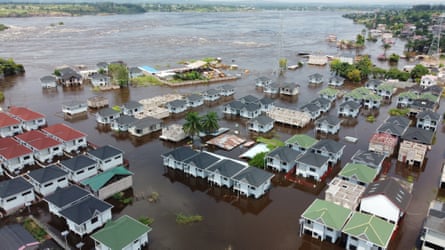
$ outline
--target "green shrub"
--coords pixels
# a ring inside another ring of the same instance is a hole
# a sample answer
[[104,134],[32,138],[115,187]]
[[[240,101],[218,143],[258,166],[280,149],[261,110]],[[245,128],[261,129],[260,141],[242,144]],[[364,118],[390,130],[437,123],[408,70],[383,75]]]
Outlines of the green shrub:
[[176,214],[176,222],[177,224],[181,224],[183,225],[197,222],[201,222],[203,219],[204,218],[200,215],[185,215],[181,213],[177,213],[179,214]]
[[151,226],[153,224],[154,220],[153,218],[142,216],[144,217],[139,217],[138,220],[140,222],[144,224],[144,225]]
[[46,231],[36,224],[32,219],[28,218],[24,221],[23,225],[26,230],[31,233],[31,234],[34,238],[40,242],[44,240],[47,235]]

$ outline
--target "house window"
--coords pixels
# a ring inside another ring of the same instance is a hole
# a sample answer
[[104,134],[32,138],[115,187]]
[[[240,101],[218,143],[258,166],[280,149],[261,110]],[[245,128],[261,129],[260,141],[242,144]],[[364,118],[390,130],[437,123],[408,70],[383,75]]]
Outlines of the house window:
[[48,187],[52,185],[53,185],[52,181],[51,183],[48,183],[44,185],[44,187]]
[[111,159],[108,159],[104,161],[104,163],[108,163],[111,162]]
[[252,186],[250,186],[251,191],[252,190],[256,190],[256,188]]
[[58,182],[62,182],[66,180],[65,176],[64,178],[61,178],[56,181]]
[[334,230],[328,227],[325,229],[330,232],[331,232],[333,231]]
[[116,160],[121,158],[120,154],[119,156],[114,157],[115,160],[116,158]]
[[12,197],[6,200],[6,202],[10,202],[18,198],[15,196],[13,197]]
[[228,179],[225,177],[223,177],[223,180],[227,181]]
[[30,159],[30,156],[28,155],[26,156],[22,159],[26,160]]
[[32,193],[31,189],[30,191],[29,191],[22,193],[22,196],[24,196],[28,195]]
[[80,140],[79,138],[78,143],[80,143],[84,141],[83,138],[81,139]]
[[95,167],[93,166],[88,168],[89,171],[95,169]]
[[97,216],[91,219],[91,223],[93,224],[97,222],[98,222],[98,217]]
[[311,167],[310,169],[309,167],[309,171],[314,172],[316,172],[316,169]]
[[82,174],[86,171],[83,170],[81,170],[75,173],[78,175]]
[[55,147],[54,146],[53,151],[58,151],[59,149],[59,147]]

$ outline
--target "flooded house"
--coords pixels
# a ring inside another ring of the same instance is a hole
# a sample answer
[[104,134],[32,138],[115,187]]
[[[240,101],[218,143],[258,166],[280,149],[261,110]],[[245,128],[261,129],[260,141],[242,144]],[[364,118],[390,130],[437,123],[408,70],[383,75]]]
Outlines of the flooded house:
[[346,245],[346,249],[361,249],[365,250],[380,249],[384,250],[388,249],[389,244],[393,236],[396,231],[397,226],[378,217],[372,215],[359,212],[353,212],[350,218],[344,226],[342,232],[347,236]]
[[35,192],[39,193],[40,195],[45,196],[49,195],[53,193],[58,189],[68,187],[69,183],[68,178],[68,174],[66,171],[55,165],[52,165],[47,167],[34,170],[27,173],[28,178],[29,177],[28,181],[33,185]]
[[318,140],[308,135],[304,134],[296,134],[286,140],[285,143],[286,146],[293,149],[294,150],[303,153],[310,149],[310,148],[318,142]]
[[346,101],[340,104],[337,111],[338,116],[343,117],[348,117],[355,118],[358,116],[360,112],[361,104],[355,101],[349,100],[351,101]]
[[163,129],[162,130],[160,137],[160,139],[166,140],[174,142],[178,142],[183,140],[189,136],[184,132],[183,127],[181,124],[172,124],[161,128]]
[[364,87],[358,87],[360,88],[356,88],[349,92],[344,95],[344,101],[349,101],[351,100],[359,103],[363,105],[363,107],[367,108],[368,109],[379,108],[380,106],[382,97],[381,97],[377,95],[371,90]]
[[235,94],[235,87],[233,85],[227,84],[223,84],[225,85],[220,86],[217,88],[219,91],[219,95],[222,96],[231,96]]
[[410,203],[412,197],[411,193],[395,180],[391,177],[386,179],[377,181],[368,185],[362,196],[359,211],[379,217],[393,224],[398,224],[399,219],[405,215]]
[[383,154],[378,152],[372,151],[357,150],[351,158],[352,162],[355,164],[364,164],[371,168],[376,169],[378,175],[382,169],[384,160],[388,155]]
[[314,120],[321,116],[322,112],[321,107],[318,105],[314,103],[310,102],[300,107],[301,112],[307,113],[310,116],[311,120]]
[[189,147],[181,146],[183,147],[178,147],[168,152],[161,155],[163,159],[163,165],[170,168],[182,170],[184,169],[184,164],[182,163],[197,154],[199,153]]
[[276,82],[272,82],[272,83],[263,87],[263,92],[267,94],[274,95],[279,94],[280,92],[280,90],[281,84],[280,84]]
[[80,184],[88,189],[93,194],[99,199],[104,200],[112,196],[117,193],[127,190],[133,186],[133,173],[128,170],[125,167],[122,166],[110,169],[88,178],[81,181]]
[[106,145],[87,151],[88,158],[89,157],[98,163],[98,169],[104,171],[120,166],[124,165],[124,159],[123,154],[125,153],[121,150],[113,146],[109,145]]
[[368,80],[365,84],[365,87],[368,89],[373,91],[376,92],[378,87],[382,84],[384,83],[384,81],[379,79],[370,79],[372,80]]
[[131,217],[127,215],[124,215],[119,218],[108,222],[103,228],[95,232],[90,236],[95,242],[96,249],[124,249],[133,250],[142,249],[149,244],[149,239],[148,235],[152,229],[152,228]]
[[266,112],[268,111],[275,106],[275,101],[273,99],[266,97],[264,97],[260,99],[259,98],[258,102],[260,105],[261,110],[262,112]]
[[204,97],[204,101],[212,102],[217,100],[221,98],[219,89],[211,88],[209,89],[208,89],[202,93],[203,97]]
[[309,235],[313,238],[323,241],[327,241],[331,243],[336,243],[341,237],[342,233],[342,229],[351,215],[351,211],[352,210],[328,201],[316,198],[301,215],[299,222],[300,226],[300,235],[305,234]]
[[397,160],[410,166],[414,166],[421,167],[423,164],[428,150],[428,146],[423,144],[414,142],[407,140],[403,140],[400,144],[400,146]]
[[325,200],[341,206],[351,210],[355,211],[359,204],[361,196],[365,189],[365,187],[356,183],[348,181],[338,177],[335,177],[329,182],[328,187],[325,191]]
[[424,75],[421,77],[420,84],[421,87],[425,88],[437,85],[438,79],[438,77],[434,75],[428,74],[426,75]]
[[319,133],[332,134],[336,134],[339,132],[341,125],[342,120],[341,120],[335,116],[329,115],[320,118],[315,121],[315,131]]
[[240,115],[241,111],[245,104],[238,100],[235,100],[228,103],[223,106],[223,113],[225,114],[237,116]]
[[56,140],[44,133],[38,130],[32,130],[16,136],[14,137],[23,145],[24,145],[33,151],[34,159],[42,163],[47,163],[52,161],[55,157],[63,155],[63,151],[64,147],[63,143]]
[[83,80],[82,75],[77,72],[77,71],[70,67],[62,67],[64,68],[60,68],[56,69],[57,74],[56,75],[57,82],[64,87],[73,87],[80,86],[83,84]]
[[94,96],[87,99],[87,104],[89,108],[97,109],[100,108],[107,107],[109,104],[109,102],[107,98],[102,96]]
[[176,114],[184,112],[188,109],[187,101],[182,99],[177,99],[179,100],[174,100],[167,103],[166,102],[166,106],[169,112],[173,114]]
[[198,107],[204,104],[204,99],[202,95],[198,94],[191,94],[187,96],[185,98],[187,106],[191,108],[196,107]]
[[438,107],[438,103],[428,99],[420,98],[415,100],[410,104],[409,108],[409,112],[410,116],[415,117],[416,117],[418,113],[425,111],[427,111],[436,112]]
[[261,105],[257,103],[246,103],[248,104],[244,104],[242,108],[240,110],[240,116],[244,118],[252,119],[258,117],[261,113]]
[[345,80],[346,79],[342,77],[337,75],[336,75],[329,77],[328,85],[334,87],[339,87],[343,85]]
[[106,87],[111,85],[111,78],[107,75],[98,73],[91,76],[91,84],[92,86],[97,88]]
[[264,87],[269,85],[273,82],[272,81],[270,78],[263,76],[261,77],[259,77],[255,79],[255,83],[256,87]]
[[144,76],[144,74],[142,70],[138,67],[130,67],[129,70],[129,79],[133,79],[139,77]]
[[397,97],[397,107],[402,108],[406,108],[410,106],[413,102],[414,100],[418,98],[418,94],[414,93],[410,91],[400,93]]
[[88,109],[88,105],[87,102],[83,101],[74,100],[67,102],[66,102],[62,104],[62,111],[66,116],[70,117],[79,115],[86,114]]
[[306,126],[311,121],[311,117],[308,113],[286,108],[278,107],[275,106],[265,113],[271,118],[280,123],[298,127],[302,128]]
[[226,158],[220,161],[206,169],[207,173],[207,178],[209,182],[218,186],[221,187],[233,188],[235,183],[234,176],[241,172],[243,170],[248,167],[247,163],[241,162]]
[[331,103],[335,101],[338,97],[340,91],[337,89],[330,87],[328,87],[323,89],[318,92],[319,96],[323,98],[328,99]]
[[208,173],[209,172],[205,171],[208,167],[212,166],[221,160],[221,158],[214,154],[208,152],[202,151],[194,155],[184,161],[184,172],[193,176],[194,177],[199,177],[204,178],[204,179],[208,177]]
[[100,124],[106,125],[110,125],[115,119],[119,118],[121,114],[120,111],[107,107],[106,108],[100,109],[96,114],[96,121]]
[[23,132],[21,124],[21,121],[4,112],[0,112],[0,137],[4,138],[7,137],[13,136],[17,134],[19,134]]
[[34,190],[32,185],[28,182],[21,176],[12,179],[0,181],[0,208],[4,210],[8,214],[13,212],[18,209],[26,206],[30,206],[35,199],[35,195]]
[[420,238],[421,244],[421,249],[438,249],[443,248],[445,239],[445,229],[443,225],[445,224],[445,207],[444,202],[436,200],[431,200],[428,211],[427,216],[424,222]]
[[66,208],[90,195],[90,193],[84,189],[76,185],[69,185],[68,187],[56,189],[52,194],[48,195],[43,198],[46,202],[48,204],[48,208],[50,213],[56,215],[57,217],[61,217],[60,211]]
[[265,115],[261,115],[249,120],[247,124],[247,128],[252,131],[259,133],[266,133],[273,129],[274,125],[274,120],[271,118]]
[[437,128],[441,121],[441,116],[435,112],[429,111],[431,110],[428,110],[420,112],[416,115],[416,127],[421,128],[426,130],[435,131],[437,130]]
[[382,98],[386,100],[390,100],[396,89],[397,88],[393,88],[395,87],[389,84],[383,83],[377,87],[375,91],[377,95],[381,96]]
[[138,119],[132,116],[126,115],[121,115],[116,119],[115,119],[112,121],[110,126],[112,130],[119,132],[125,132],[129,130],[129,129]]
[[279,93],[282,95],[294,96],[298,94],[299,94],[300,85],[295,83],[284,83],[280,85],[279,89]]
[[408,118],[403,116],[390,116],[385,119],[385,120],[376,130],[377,133],[386,133],[398,138],[400,138],[406,131],[409,127],[412,121]]
[[283,147],[278,147],[266,154],[265,159],[265,167],[267,167],[279,172],[283,171],[287,173],[288,172],[295,166],[297,157],[302,153],[291,148],[286,146],[281,146]]
[[113,206],[112,205],[97,198],[91,195],[89,195],[84,198],[74,203],[66,208],[61,210],[60,214],[66,221],[69,230],[78,235],[82,237],[91,233],[97,229],[105,225],[108,221],[112,219],[112,215],[111,210]]
[[59,123],[45,127],[41,131],[63,144],[63,151],[70,153],[74,152],[78,152],[83,149],[87,149],[87,136],[86,134],[71,127],[63,123]]
[[84,155],[79,155],[72,158],[65,160],[60,161],[59,165],[68,173],[68,179],[74,182],[77,183],[85,179],[95,175],[98,173],[98,163],[94,160]]
[[330,139],[321,139],[315,144],[311,147],[311,151],[317,154],[328,157],[328,160],[330,164],[336,164],[340,159],[343,154],[343,153],[345,146],[343,143]]
[[396,148],[398,144],[398,137],[392,135],[384,132],[385,133],[374,133],[371,138],[369,143],[368,150],[371,151],[381,154],[385,156],[390,156],[394,153]]
[[38,129],[46,125],[47,123],[45,115],[42,114],[34,111],[30,109],[23,107],[11,106],[13,107],[9,107],[8,112],[10,114],[21,122],[22,129],[27,131],[34,130]]
[[[337,176],[339,178],[346,181],[365,187],[367,186],[374,181],[379,173],[379,169],[372,167],[362,163],[353,163],[349,162],[341,169]],[[364,187],[363,190],[364,192]],[[361,197],[361,192],[360,195]]]
[[40,78],[41,85],[43,89],[56,88],[57,86],[57,84],[56,77],[49,75],[48,75]]
[[309,75],[309,84],[316,85],[320,85],[322,84],[324,80],[323,79],[323,75],[322,75],[318,73],[314,73],[314,74]]
[[268,172],[261,169],[254,167],[250,166],[245,168],[233,177],[234,182],[233,187],[234,191],[238,193],[247,197],[252,197],[256,199],[260,198],[262,196],[270,189],[271,185],[271,180],[274,176],[274,174]]
[[147,117],[140,119],[138,119],[134,122],[128,127],[128,131],[131,135],[140,137],[141,136],[147,135],[163,129],[162,120],[147,116]]
[[329,157],[319,154],[317,154],[311,151],[307,151],[297,157],[296,162],[296,175],[301,176],[305,178],[309,178],[317,181],[321,181],[323,175],[327,172],[329,165]]
[[4,168],[0,170],[0,174],[4,174],[3,173],[3,169],[10,173],[18,173],[24,168],[29,165],[33,165],[34,163],[33,151],[29,148],[21,144],[15,140],[11,138],[0,138],[0,154],[1,166]]
[[143,111],[143,104],[142,104],[139,102],[130,100],[122,105],[121,107],[121,111],[123,115],[133,116],[133,117],[137,115],[139,113]]

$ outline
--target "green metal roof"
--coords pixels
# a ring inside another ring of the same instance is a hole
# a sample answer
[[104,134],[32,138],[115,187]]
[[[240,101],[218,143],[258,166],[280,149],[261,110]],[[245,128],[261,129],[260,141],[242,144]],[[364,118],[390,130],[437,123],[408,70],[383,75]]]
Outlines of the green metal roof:
[[118,175],[131,175],[134,174],[125,168],[125,167],[121,166],[109,170],[89,178],[82,181],[80,182],[84,185],[88,186],[95,192],[99,190],[101,188],[111,179],[115,176]]
[[318,142],[318,140],[312,137],[305,134],[296,134],[285,141],[285,144],[297,144],[305,148],[309,148],[311,147]]
[[322,94],[330,96],[336,96],[339,91],[339,90],[332,88],[328,87],[328,88],[323,89],[319,91],[319,95],[323,95]]
[[378,173],[376,169],[370,167],[364,164],[356,163],[347,163],[339,173],[338,175],[341,176],[352,178],[354,178],[361,182],[368,184],[372,182],[374,180]]
[[377,90],[381,90],[390,92],[392,93],[394,89],[394,87],[392,85],[385,83],[380,85],[377,88]]
[[375,216],[361,213],[355,211],[351,218],[345,226],[343,230],[344,233],[361,239],[370,242],[383,248],[387,248],[390,241],[392,235],[395,229],[396,225],[388,222]]
[[419,96],[415,93],[410,91],[405,91],[407,92],[403,92],[398,95],[398,97],[407,98],[413,99],[413,100],[417,98]]
[[422,93],[419,98],[420,99],[425,99],[429,100],[433,102],[438,102],[436,101],[440,98],[439,97],[430,93]]
[[351,210],[335,204],[326,200],[316,199],[305,211],[302,215],[303,218],[318,222],[325,225],[330,228],[337,230],[341,229],[351,214]]
[[120,250],[129,245],[138,238],[142,235],[151,231],[152,229],[151,227],[147,226],[131,217],[127,215],[123,215],[123,216],[114,221],[109,222],[101,229],[92,235],[91,234],[91,238],[98,242],[99,242],[114,250]]

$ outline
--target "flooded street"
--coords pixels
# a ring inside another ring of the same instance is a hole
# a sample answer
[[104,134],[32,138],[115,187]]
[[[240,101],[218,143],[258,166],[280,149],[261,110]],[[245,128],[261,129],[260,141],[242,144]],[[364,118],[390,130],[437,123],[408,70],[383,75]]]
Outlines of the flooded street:
[[[98,145],[113,144],[124,151],[134,175],[133,193],[135,197],[146,197],[153,192],[158,192],[160,196],[158,203],[150,203],[145,199],[137,199],[130,205],[114,210],[114,218],[126,213],[136,218],[146,216],[155,219],[152,227],[150,249],[273,249],[331,249],[335,246],[305,236],[300,239],[298,220],[301,214],[316,197],[324,198],[323,191],[319,193],[304,191],[299,187],[284,180],[283,176],[278,174],[274,179],[272,189],[263,197],[257,200],[242,198],[227,190],[210,186],[206,181],[185,176],[181,173],[164,169],[160,155],[180,145],[159,140],[159,133],[152,136],[136,139],[97,127],[94,115],[91,111],[86,118],[72,121],[64,121],[60,104],[73,100],[85,100],[89,97],[100,94],[108,98],[111,106],[120,105],[130,100],[138,100],[169,93],[196,93],[225,83],[175,88],[157,86],[123,89],[106,92],[94,92],[89,85],[78,89],[42,90],[39,78],[52,73],[55,67],[62,65],[84,65],[94,69],[97,62],[123,60],[129,66],[147,65],[160,69],[177,67],[180,61],[210,57],[222,57],[223,63],[239,65],[240,69],[226,72],[230,74],[242,74],[241,79],[229,83],[235,86],[235,99],[251,94],[261,98],[264,94],[255,87],[254,79],[262,75],[276,80],[279,58],[286,57],[290,66],[304,59],[297,56],[295,52],[306,51],[322,55],[355,54],[355,51],[338,51],[335,46],[324,41],[328,34],[336,34],[339,39],[353,39],[362,31],[363,27],[341,17],[342,13],[330,12],[266,12],[222,13],[150,13],[139,15],[33,18],[4,18],[0,22],[12,28],[0,33],[0,58],[11,58],[25,66],[26,75],[0,80],[0,89],[5,95],[3,110],[12,105],[28,107],[47,116],[48,124],[63,122],[88,134],[88,140]],[[435,198],[445,149],[444,134],[441,127],[436,135],[436,143],[427,154],[428,159],[426,167],[420,170],[411,170],[404,166],[397,166],[395,157],[388,174],[402,178],[414,180],[413,200],[392,244],[391,249],[411,249],[415,246],[430,200]],[[342,127],[337,138],[347,145],[341,161],[341,166],[350,161],[351,156],[359,149],[366,150],[371,135],[388,115],[388,110],[396,104],[393,96],[393,104],[381,107],[374,123],[368,123],[363,115]],[[330,74],[328,66],[320,67],[305,65],[300,69],[285,72],[283,81],[296,82],[301,85],[299,97],[292,100],[276,98],[276,105],[297,108],[312,100],[323,87],[313,88],[307,86],[308,75],[320,72],[326,80]],[[250,136],[245,128],[245,120],[231,120],[223,118],[221,105],[231,100],[224,100],[217,104],[198,109],[203,113],[210,110],[217,111],[221,117],[220,126],[234,129],[238,126],[242,137]],[[314,136],[313,124],[303,130],[279,125],[274,128],[275,137],[285,140],[297,133],[305,133]],[[204,221],[189,225],[179,225],[174,221],[177,213],[203,215]],[[388,67],[375,60],[383,51],[379,43],[367,43],[367,48],[361,52],[371,54],[374,63],[382,67]],[[215,153],[236,158],[247,150],[239,147],[229,152],[214,148]],[[403,41],[398,41],[387,53],[402,53]],[[183,121],[183,116],[166,119],[166,125]],[[360,138],[356,144],[345,142],[344,135]],[[445,110],[442,104],[438,113],[443,114]],[[329,112],[336,115],[336,105]],[[65,25],[52,25],[61,22]]]

